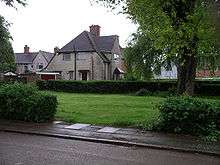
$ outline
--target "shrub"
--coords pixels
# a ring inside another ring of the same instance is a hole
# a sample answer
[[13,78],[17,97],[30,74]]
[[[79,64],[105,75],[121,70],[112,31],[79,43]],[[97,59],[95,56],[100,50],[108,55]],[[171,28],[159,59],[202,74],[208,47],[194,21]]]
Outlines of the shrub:
[[39,92],[37,88],[32,86],[26,85],[16,84],[12,84],[14,85],[5,85],[0,88],[0,118],[14,120],[30,121],[35,122],[45,122],[51,120],[54,116],[56,112],[57,103],[57,99],[56,96],[55,96],[41,92]]
[[219,130],[218,125],[220,117],[220,105],[219,103],[215,103],[209,102],[208,101],[196,98],[188,97],[172,97],[167,99],[159,106],[160,114],[160,118],[159,127],[162,131],[178,133],[197,135],[201,135],[208,136],[212,134],[217,131]]
[[[145,81],[70,81],[60,80],[58,81],[39,81],[37,82],[37,86],[42,90],[48,90],[65,92],[82,93],[119,93],[117,94],[126,93],[134,93],[144,88],[150,92],[154,92],[159,91],[161,92],[168,91],[170,96],[176,95],[176,91],[175,90],[177,85],[176,81],[165,80]],[[220,95],[220,81],[196,81],[195,91],[197,93],[195,94]]]
[[133,93],[143,88],[147,89],[151,92],[158,91],[166,91],[170,88],[177,85],[176,84],[175,82],[170,82],[166,81],[162,82],[157,82],[151,81],[153,82],[137,81],[40,81],[36,83],[40,90],[49,90],[66,92],[87,93]]
[[134,94],[137,96],[151,96],[152,94],[153,93],[148,90],[143,88],[141,89]]

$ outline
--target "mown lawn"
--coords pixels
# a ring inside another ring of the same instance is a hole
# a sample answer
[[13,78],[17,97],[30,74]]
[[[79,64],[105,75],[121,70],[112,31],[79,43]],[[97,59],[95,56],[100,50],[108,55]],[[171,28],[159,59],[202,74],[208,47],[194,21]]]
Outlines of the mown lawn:
[[[84,94],[70,93],[54,92],[50,92],[58,97],[58,103],[59,101],[58,110],[56,116],[56,120],[62,120],[67,122],[76,123],[87,123],[97,125],[113,126],[130,127],[139,127],[149,129],[151,129],[153,123],[158,120],[159,112],[156,106],[166,98],[155,96],[149,96],[143,97],[127,95],[105,94]],[[211,101],[220,101],[220,96],[215,97],[200,96],[200,98]]]
[[98,125],[121,126],[141,127],[150,128],[153,122],[158,118],[159,113],[155,106],[164,99],[160,97],[143,97],[124,95],[111,95],[89,94],[63,93],[59,92],[51,92],[56,95],[57,95],[59,104],[58,107],[58,111],[56,115],[56,119],[62,120],[67,122],[78,123],[86,123]]

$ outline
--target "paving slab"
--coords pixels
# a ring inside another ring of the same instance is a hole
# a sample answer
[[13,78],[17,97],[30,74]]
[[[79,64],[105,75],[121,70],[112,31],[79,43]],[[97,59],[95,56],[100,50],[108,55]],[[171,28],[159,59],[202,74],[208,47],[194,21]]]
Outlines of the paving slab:
[[65,127],[66,129],[70,129],[79,130],[86,127],[90,126],[90,124],[82,124],[79,123],[75,124]]
[[67,123],[63,122],[59,124],[49,123],[41,123],[43,124],[36,123],[32,123],[20,122],[14,121],[0,120],[0,131],[21,133],[26,134],[31,134],[43,136],[49,136],[53,137],[62,138],[82,140],[94,142],[109,143],[113,144],[150,147],[161,149],[176,150],[186,152],[200,153],[220,156],[220,141],[216,142],[206,142],[202,141],[195,137],[182,135],[168,134],[154,132],[144,131],[136,129],[126,128],[118,128],[110,127],[96,126],[88,124],[77,124],[71,125]]
[[64,122],[61,121],[54,121],[53,124],[60,124]]
[[96,132],[109,133],[114,133],[119,130],[121,129],[119,128],[109,127],[105,127],[101,129]]

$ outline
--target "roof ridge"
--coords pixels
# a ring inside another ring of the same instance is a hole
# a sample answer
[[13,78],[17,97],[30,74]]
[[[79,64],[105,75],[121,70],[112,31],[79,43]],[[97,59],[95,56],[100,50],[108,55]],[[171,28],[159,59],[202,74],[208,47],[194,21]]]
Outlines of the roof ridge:
[[17,54],[35,54],[40,52],[32,52],[26,53],[23,52],[19,53],[14,53]]
[[39,52],[47,53],[54,54],[51,52],[41,50]]
[[109,62],[109,61],[106,56],[103,55],[97,46],[97,45],[93,39],[90,35],[90,32],[87,32],[88,39],[90,40],[91,44],[97,53],[99,54],[103,61],[108,62]]
[[102,37],[114,37],[112,36],[120,37],[117,35],[105,35],[103,36],[99,36]]
[[[78,37],[84,33],[89,32],[85,30],[82,32],[74,38],[60,49],[60,50],[64,48],[64,47],[72,42]],[[74,42],[74,44],[75,44],[75,43]]]

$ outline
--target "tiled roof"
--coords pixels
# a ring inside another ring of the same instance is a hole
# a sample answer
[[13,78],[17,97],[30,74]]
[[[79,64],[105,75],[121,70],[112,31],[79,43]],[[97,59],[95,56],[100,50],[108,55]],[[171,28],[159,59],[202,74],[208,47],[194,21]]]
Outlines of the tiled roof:
[[37,52],[23,53],[15,53],[15,57],[17,65],[18,64],[32,64],[34,60],[39,53],[41,53],[47,61],[47,62],[51,62],[50,61],[53,57],[54,54],[49,52],[41,51]]
[[48,62],[50,62],[52,59],[54,55],[54,53],[47,52],[43,51],[40,51],[41,53],[47,61]]
[[117,36],[113,35],[115,36],[105,36],[95,37],[95,40],[100,50],[100,51],[105,52],[112,52],[114,45],[115,41],[117,38]]
[[115,42],[118,36],[114,35],[110,36],[102,36],[98,37],[94,35],[87,31],[83,31],[82,33],[75,38],[62,48],[61,48],[59,52],[61,53],[74,52],[74,51],[81,52],[97,52],[97,50],[101,52],[112,52],[114,47]]
[[68,52],[79,51],[77,52],[84,51],[95,51],[95,50],[92,45],[90,41],[89,42],[88,33],[89,32],[85,31],[83,32],[75,38],[62,48],[58,51],[61,52]]
[[23,53],[16,53],[15,55],[16,63],[19,64],[32,64],[33,60],[34,60],[38,53],[39,52],[35,52],[33,53],[27,53],[29,54]]

